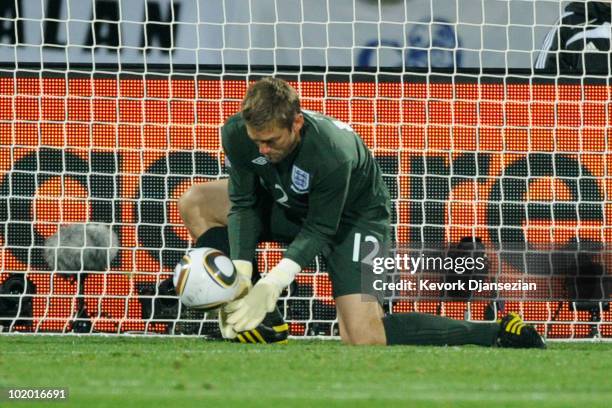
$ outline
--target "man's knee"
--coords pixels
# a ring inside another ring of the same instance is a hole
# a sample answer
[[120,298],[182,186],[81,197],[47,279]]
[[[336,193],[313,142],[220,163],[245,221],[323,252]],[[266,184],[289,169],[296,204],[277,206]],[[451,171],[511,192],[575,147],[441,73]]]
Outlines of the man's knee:
[[[386,345],[386,339],[384,335],[384,328],[382,332],[378,324],[372,324],[370,325],[362,325],[358,328],[351,328],[350,326],[340,333],[341,339],[344,344],[351,345]],[[382,321],[378,323],[382,326]]]
[[199,185],[193,185],[186,191],[180,196],[177,202],[177,208],[179,212],[181,219],[185,222],[187,218],[189,218],[191,210],[193,211],[194,204],[197,203],[197,197],[199,193]]
[[196,238],[208,229],[217,226],[227,225],[227,215],[230,207],[226,180],[221,180],[205,183],[195,184],[182,194],[177,203],[177,208],[181,218],[193,237]]
[[188,217],[193,210],[198,207],[201,202],[206,199],[207,195],[208,195],[207,190],[209,190],[205,182],[204,184],[194,184],[186,191],[181,195],[177,202],[177,206],[179,213],[183,218]]
[[383,322],[382,323],[383,312],[379,303],[374,299],[364,300],[364,295],[352,295],[342,296],[336,299],[336,303],[340,326],[340,335],[343,343],[353,345],[381,345],[386,344],[386,339]]
[[344,344],[349,345],[386,345],[386,341],[382,337],[371,334],[365,333],[354,333],[350,334],[341,335],[341,340]]

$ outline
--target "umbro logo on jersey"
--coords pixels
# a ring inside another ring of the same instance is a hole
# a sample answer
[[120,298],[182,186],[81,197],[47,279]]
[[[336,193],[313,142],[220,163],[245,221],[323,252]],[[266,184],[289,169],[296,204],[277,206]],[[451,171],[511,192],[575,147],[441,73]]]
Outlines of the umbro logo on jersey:
[[265,165],[269,162],[268,161],[265,157],[261,156],[258,157],[252,160],[252,163],[259,165]]
[[291,178],[292,176],[292,182],[291,189],[295,192],[299,194],[303,194],[308,192],[309,187],[310,177],[309,173],[305,171],[294,165],[292,171]]

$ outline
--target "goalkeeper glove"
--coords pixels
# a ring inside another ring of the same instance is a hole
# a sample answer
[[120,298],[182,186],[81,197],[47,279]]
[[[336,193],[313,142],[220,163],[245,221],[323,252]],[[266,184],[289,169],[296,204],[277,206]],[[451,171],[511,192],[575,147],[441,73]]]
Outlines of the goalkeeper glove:
[[229,339],[233,339],[238,335],[231,325],[227,323],[228,314],[225,309],[229,305],[245,296],[252,287],[251,279],[253,267],[251,262],[242,260],[234,260],[233,263],[238,275],[238,282],[239,288],[237,292],[238,294],[234,300],[226,305],[220,308],[218,318],[219,328],[223,338]]
[[235,332],[239,332],[256,328],[262,321],[267,313],[273,311],[282,290],[286,287],[294,280],[295,276],[301,269],[297,263],[287,258],[283,258],[265,277],[261,279],[245,297],[226,305],[224,309],[229,315],[226,322],[231,326]]

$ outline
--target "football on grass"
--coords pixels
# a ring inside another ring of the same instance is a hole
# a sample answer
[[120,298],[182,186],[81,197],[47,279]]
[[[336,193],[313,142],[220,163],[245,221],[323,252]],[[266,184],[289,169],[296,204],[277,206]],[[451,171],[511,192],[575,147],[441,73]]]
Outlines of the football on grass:
[[177,294],[184,305],[190,308],[205,309],[214,309],[234,299],[238,290],[238,280],[237,273],[231,260],[219,250],[208,248],[198,248],[189,251],[175,268],[173,281]]

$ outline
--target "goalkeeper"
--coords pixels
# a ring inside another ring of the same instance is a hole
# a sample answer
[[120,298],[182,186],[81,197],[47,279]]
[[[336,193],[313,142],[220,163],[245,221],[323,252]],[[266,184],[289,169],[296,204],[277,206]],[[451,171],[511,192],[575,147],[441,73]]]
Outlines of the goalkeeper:
[[256,246],[260,240],[278,240],[289,244],[283,258],[246,295],[226,305],[220,315],[221,331],[228,338],[240,332],[254,330],[275,307],[282,290],[292,283],[297,273],[321,253],[328,263],[342,342],[351,344],[497,345],[515,347],[544,347],[544,341],[532,326],[525,325],[518,316],[509,315],[499,323],[473,323],[420,313],[390,314],[385,316],[379,299],[362,291],[362,274],[358,251],[359,242],[366,238],[385,246],[390,236],[390,197],[375,159],[362,141],[348,125],[321,114],[301,110],[298,95],[284,80],[265,78],[251,85],[243,99],[241,112],[229,118],[222,129],[222,143],[227,159],[229,179],[194,186],[179,199],[179,212],[198,246],[211,246],[222,239],[227,224],[232,259],[246,284],[250,283]]

